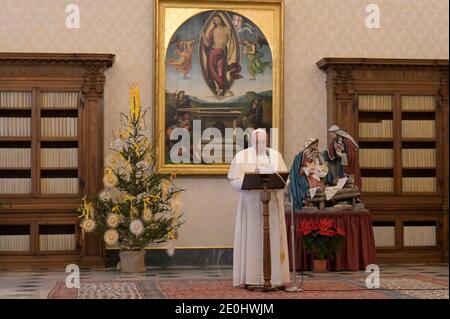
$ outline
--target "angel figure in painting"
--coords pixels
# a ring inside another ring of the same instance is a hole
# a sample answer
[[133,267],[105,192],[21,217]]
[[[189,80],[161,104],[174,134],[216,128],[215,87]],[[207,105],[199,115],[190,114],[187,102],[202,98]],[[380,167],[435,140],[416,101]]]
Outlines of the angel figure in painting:
[[195,40],[185,40],[181,41],[176,41],[176,48],[174,52],[179,58],[174,58],[168,59],[167,63],[172,66],[173,66],[176,71],[182,74],[184,79],[189,79],[188,75],[191,70],[192,66],[192,59],[194,51],[194,44]]
[[250,80],[255,80],[257,74],[263,74],[267,67],[272,68],[272,62],[268,62],[262,61],[263,56],[264,58],[264,53],[258,50],[256,42],[245,40],[244,43],[244,49],[245,47],[244,53],[247,58],[247,68],[250,75]]

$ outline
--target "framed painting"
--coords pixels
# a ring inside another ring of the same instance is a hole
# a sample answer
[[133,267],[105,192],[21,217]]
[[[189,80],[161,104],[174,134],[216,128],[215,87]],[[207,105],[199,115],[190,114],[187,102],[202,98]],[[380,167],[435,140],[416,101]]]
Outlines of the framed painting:
[[155,94],[154,135],[156,146],[156,165],[158,172],[182,174],[227,174],[230,163],[236,153],[249,146],[249,135],[253,129],[262,128],[269,134],[270,147],[282,152],[283,148],[283,61],[284,5],[282,0],[251,0],[241,1],[221,0],[217,1],[201,0],[184,1],[178,0],[155,0]]

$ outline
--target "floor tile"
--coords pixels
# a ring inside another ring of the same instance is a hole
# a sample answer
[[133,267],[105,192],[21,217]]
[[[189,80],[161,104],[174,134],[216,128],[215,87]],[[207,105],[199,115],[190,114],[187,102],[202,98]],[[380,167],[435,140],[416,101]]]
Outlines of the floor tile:
[[[204,267],[196,267],[190,266],[172,267],[147,267],[146,273],[131,273],[127,274],[118,272],[114,268],[102,269],[85,269],[81,270],[81,281],[142,281],[171,282],[175,283],[179,280],[211,280],[218,281],[226,279],[231,281],[233,270],[231,266],[222,267],[218,266]],[[50,290],[54,288],[57,281],[64,281],[68,274],[60,271],[40,270],[23,272],[2,271],[0,278],[0,298],[46,298]],[[406,265],[396,264],[385,264],[380,266],[381,274],[391,276],[397,275],[414,276],[422,274],[425,276],[430,276],[440,281],[448,279],[448,264],[434,264],[430,265],[418,264],[410,264]],[[297,284],[306,283],[310,280],[327,280],[327,278],[335,278],[345,280],[349,279],[353,276],[359,280],[360,284],[364,285],[364,278],[368,275],[364,271],[352,272],[333,272],[322,274],[307,271],[303,272],[296,272],[297,278],[296,277]],[[440,294],[422,294],[423,298]],[[414,292],[409,295],[414,296]]]

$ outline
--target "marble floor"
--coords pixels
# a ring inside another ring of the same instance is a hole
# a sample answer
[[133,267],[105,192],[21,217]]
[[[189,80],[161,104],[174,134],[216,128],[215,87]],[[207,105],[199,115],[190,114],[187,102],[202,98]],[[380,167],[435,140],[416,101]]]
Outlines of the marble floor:
[[[228,266],[206,267],[180,267],[172,267],[160,268],[148,267],[145,273],[137,274],[127,274],[118,272],[114,269],[99,269],[81,270],[80,277],[81,282],[86,281],[100,281],[143,280],[160,281],[177,280],[216,279],[220,280],[232,278],[232,268]],[[30,272],[0,271],[0,299],[45,299],[50,291],[54,288],[57,281],[65,281],[68,274],[62,271],[41,270]],[[425,275],[433,277],[437,279],[448,281],[449,271],[448,264],[391,264],[387,265],[380,265],[381,276],[386,275],[397,275],[406,276]],[[330,278],[364,275],[364,272],[332,272],[321,274],[310,272],[305,272],[301,275],[297,274],[298,283],[315,277]]]

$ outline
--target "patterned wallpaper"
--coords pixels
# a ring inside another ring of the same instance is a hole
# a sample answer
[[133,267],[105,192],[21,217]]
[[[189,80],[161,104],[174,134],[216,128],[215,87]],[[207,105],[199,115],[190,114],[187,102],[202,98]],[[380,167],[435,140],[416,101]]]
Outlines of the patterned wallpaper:
[[[449,27],[449,4],[446,0],[285,0],[285,159],[289,168],[295,154],[307,138],[314,136],[326,141],[326,105],[325,76],[314,64],[323,57],[431,58],[448,59]],[[0,52],[83,52],[116,54],[116,63],[107,73],[105,96],[105,145],[107,145],[119,122],[119,112],[128,109],[128,86],[136,81],[141,87],[142,104],[151,106],[153,95],[153,52],[153,0],[0,0]],[[238,196],[223,177],[178,178],[178,185],[189,189],[183,196],[186,223],[180,232],[179,246],[199,247],[214,246],[231,246],[233,241],[235,214]],[[81,12],[81,28],[69,30],[65,26],[65,6],[71,3],[79,4]],[[365,25],[365,7],[372,3],[378,4],[381,10],[381,29],[368,29]]]

